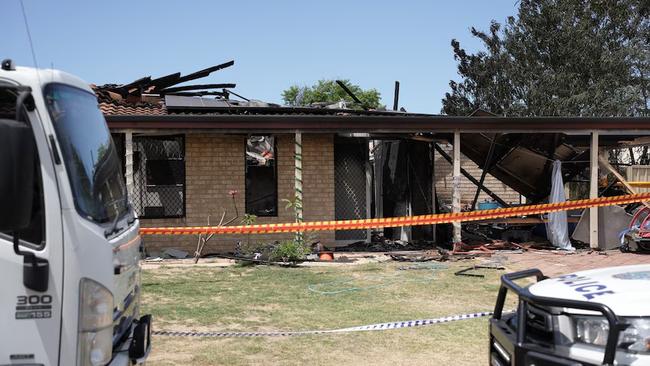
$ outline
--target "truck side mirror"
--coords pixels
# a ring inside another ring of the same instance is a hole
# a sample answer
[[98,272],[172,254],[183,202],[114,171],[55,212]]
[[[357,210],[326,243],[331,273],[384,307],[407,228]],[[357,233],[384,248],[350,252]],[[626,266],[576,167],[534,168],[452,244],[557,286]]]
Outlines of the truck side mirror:
[[34,180],[36,149],[32,129],[26,123],[14,120],[0,119],[0,231],[13,232],[13,245],[15,253],[24,257],[23,270],[23,284],[30,289],[43,292],[47,291],[49,278],[49,264],[47,260],[36,257],[33,253],[19,250],[19,235],[21,230],[29,226],[31,219],[34,195]]

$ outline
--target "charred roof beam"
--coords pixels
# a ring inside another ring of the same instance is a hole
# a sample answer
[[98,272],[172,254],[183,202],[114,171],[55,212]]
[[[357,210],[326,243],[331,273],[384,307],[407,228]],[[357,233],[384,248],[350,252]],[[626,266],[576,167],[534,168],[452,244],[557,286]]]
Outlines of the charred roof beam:
[[[483,185],[478,181],[468,172],[465,169],[461,168],[461,174],[465,176],[471,182],[483,191],[497,202],[503,207],[510,207],[510,205],[489,189]],[[448,154],[435,142],[433,145],[436,151],[446,160],[451,164],[453,161],[452,157]]]
[[361,105],[361,106],[364,110],[368,110],[368,107],[345,85],[345,83],[340,80],[336,80],[336,82],[352,99],[357,103]]
[[174,80],[170,80],[169,82],[164,84],[162,83],[153,90],[158,91],[162,89],[177,85],[184,82],[190,81],[209,76],[212,73],[219,70],[227,68],[234,65],[234,60],[210,67],[178,78]]
[[111,90],[120,94],[124,98],[131,94],[135,94],[139,95],[144,91],[142,90],[149,85],[151,81],[151,77],[147,76],[139,79],[127,84],[121,85]]
[[151,80],[150,85],[149,83],[148,87],[154,87],[154,89],[159,88],[157,89],[163,88],[166,86],[172,85],[176,84],[178,79],[180,79],[181,75],[180,71],[175,73],[164,76]]

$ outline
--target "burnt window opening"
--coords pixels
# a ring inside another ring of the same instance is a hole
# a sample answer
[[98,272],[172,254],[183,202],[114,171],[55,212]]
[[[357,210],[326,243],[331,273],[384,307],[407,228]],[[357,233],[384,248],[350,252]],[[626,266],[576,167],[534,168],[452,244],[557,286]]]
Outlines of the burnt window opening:
[[275,136],[250,136],[246,139],[245,154],[245,197],[246,213],[258,216],[278,216],[277,171],[277,161],[275,140]]
[[133,170],[134,184],[132,201],[134,208],[141,218],[179,218],[185,216],[185,147],[183,134],[172,136],[133,136]]

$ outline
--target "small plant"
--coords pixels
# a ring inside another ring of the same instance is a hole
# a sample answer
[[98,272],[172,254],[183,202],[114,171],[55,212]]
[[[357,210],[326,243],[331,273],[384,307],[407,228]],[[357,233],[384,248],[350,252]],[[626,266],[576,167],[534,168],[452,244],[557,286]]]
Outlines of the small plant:
[[307,255],[310,251],[302,242],[294,240],[287,240],[279,243],[279,245],[275,247],[271,254],[271,258],[270,259],[275,261],[280,260],[284,262],[293,262],[301,260]]
[[[227,211],[223,211],[222,215],[217,227],[227,226],[236,220],[239,216],[238,210],[235,198],[239,191],[235,190],[230,190],[229,194],[231,198],[235,213],[234,217],[225,222],[224,221]],[[212,237],[213,237],[214,233],[212,233],[206,236],[199,234],[197,245],[197,248],[194,254],[194,264],[198,263],[199,258],[201,258],[203,250]],[[208,214],[207,221],[208,226],[210,226],[210,215]]]
[[[294,212],[295,222],[299,223],[303,221],[301,216],[303,207],[302,198],[301,200],[297,195],[294,200],[286,199],[281,200],[286,203],[285,209],[288,210],[292,209]],[[304,232],[296,232],[294,240],[295,241],[301,244],[305,244]]]
[[[246,226],[250,225],[254,225],[256,223],[257,217],[256,215],[249,214],[245,213],[241,220],[241,224]],[[251,235],[249,232],[247,235],[246,244],[246,248],[247,250],[251,248]]]
[[286,203],[285,208],[286,210],[293,209],[297,220],[298,218],[298,214],[299,210],[302,210],[303,206],[302,200],[300,198],[296,197],[295,196],[294,200],[286,199],[282,199],[282,201]]
[[256,223],[257,217],[256,215],[248,214],[244,214],[244,215],[241,220],[241,224],[244,225],[252,225]]

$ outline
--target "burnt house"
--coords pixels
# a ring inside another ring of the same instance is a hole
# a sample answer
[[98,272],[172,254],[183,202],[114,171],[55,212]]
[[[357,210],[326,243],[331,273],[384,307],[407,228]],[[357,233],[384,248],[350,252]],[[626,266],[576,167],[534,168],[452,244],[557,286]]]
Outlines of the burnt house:
[[[115,85],[94,88],[124,163],[124,172],[131,201],[140,216],[142,226],[187,226],[217,224],[224,211],[227,219],[238,214],[234,224],[239,224],[245,214],[256,216],[256,223],[278,223],[295,221],[295,212],[286,205],[296,197],[296,142],[300,138],[302,187],[303,219],[310,221],[366,218],[376,216],[377,205],[387,216],[433,212],[435,195],[431,142],[400,142],[401,136],[392,136],[390,140],[373,142],[373,134],[348,132],[347,123],[348,118],[369,120],[384,117],[400,119],[421,116],[402,112],[320,108],[296,108],[243,100],[221,100],[199,95],[156,95],[144,92],[138,97],[132,93],[123,96]],[[328,246],[342,245],[370,239],[370,230],[319,232],[312,239]],[[170,247],[193,251],[197,238],[154,236],[146,238],[148,248],[154,252]],[[231,251],[242,237],[224,235],[211,239],[209,251]],[[422,145],[425,159],[414,157],[406,161],[406,146]],[[259,242],[290,239],[292,234],[256,235],[254,239]],[[433,230],[429,228],[416,231],[414,239],[433,241]],[[319,129],[321,119],[342,121],[339,128],[323,130]],[[411,192],[400,176],[407,172],[413,182],[418,181],[418,190]],[[386,182],[387,195],[374,189],[374,180]],[[391,199],[402,205],[400,210],[390,206]],[[408,236],[393,235],[398,239],[412,239]],[[302,130],[307,123],[312,131]]]
[[[496,201],[502,206],[519,204],[522,195],[530,202],[544,202],[550,188],[550,161],[558,159],[568,163],[564,179],[570,179],[589,167],[589,148],[593,142],[594,130],[603,135],[601,142],[605,145],[614,145],[630,137],[619,130],[639,131],[648,126],[647,118],[505,118],[494,116],[451,117],[383,110],[370,110],[343,106],[289,107],[246,99],[233,91],[234,83],[183,85],[233,64],[229,62],[186,75],[178,73],[156,78],[146,77],[128,84],[95,86],[95,91],[123,160],[128,193],[144,227],[216,225],[225,211],[227,219],[238,215],[233,224],[238,224],[245,215],[255,215],[257,224],[294,222],[297,213],[286,205],[300,192],[302,196],[302,219],[309,221],[401,216],[475,208],[484,200]],[[317,232],[312,239],[330,246],[370,240],[370,230]],[[383,234],[386,238],[434,242],[449,241],[451,237],[437,238],[433,226],[404,229],[385,229]],[[168,246],[193,252],[197,238],[186,236],[151,236],[146,238],[148,250],[158,251]],[[212,240],[207,251],[231,251],[242,237],[221,235]],[[257,242],[291,239],[293,234],[255,235]]]

